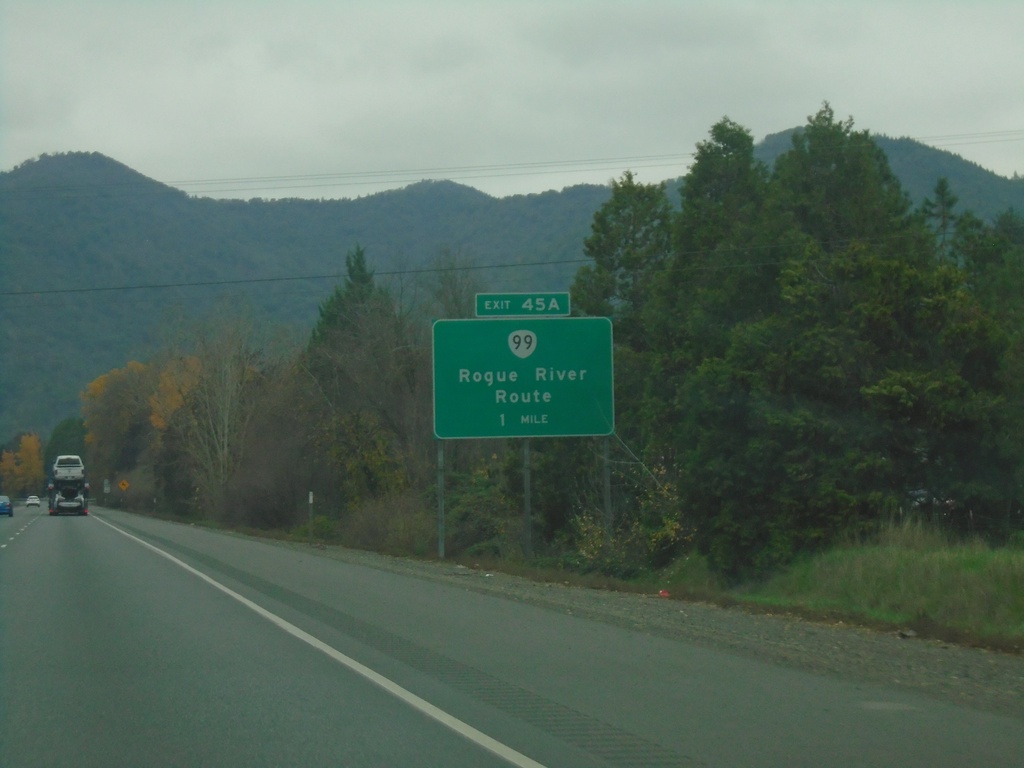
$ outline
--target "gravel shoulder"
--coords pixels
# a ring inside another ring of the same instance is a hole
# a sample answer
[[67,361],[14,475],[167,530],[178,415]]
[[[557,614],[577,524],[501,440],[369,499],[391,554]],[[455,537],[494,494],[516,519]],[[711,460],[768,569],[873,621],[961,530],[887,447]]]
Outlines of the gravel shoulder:
[[749,612],[739,609],[659,597],[542,583],[506,574],[476,570],[455,564],[402,559],[336,547],[313,549],[308,545],[277,541],[281,545],[348,562],[445,583],[460,588],[527,603],[645,633],[708,646],[731,653],[856,682],[882,683],[921,693],[940,700],[1024,719],[1024,657],[875,630],[841,623],[816,622],[791,615]]

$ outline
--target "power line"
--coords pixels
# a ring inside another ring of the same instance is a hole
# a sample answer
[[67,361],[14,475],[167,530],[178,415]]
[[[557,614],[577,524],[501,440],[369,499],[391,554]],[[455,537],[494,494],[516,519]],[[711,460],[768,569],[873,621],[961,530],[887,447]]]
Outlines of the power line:
[[[369,178],[380,172],[364,174],[351,174],[351,178],[347,180],[302,181],[301,183],[275,183],[268,185],[256,184],[208,187],[200,191],[205,194],[218,194],[235,192],[285,191],[289,190],[365,186],[373,184],[409,185],[431,178],[422,175],[388,176],[382,173],[379,177]],[[584,173],[602,170],[611,173],[619,173],[623,166],[610,164],[604,167],[592,166],[585,168],[511,171],[497,172],[443,172],[444,180],[457,181],[469,181],[478,179],[509,178],[519,176],[536,176],[569,173]],[[632,163],[627,167],[631,170],[672,167],[672,164],[664,163],[642,164]],[[218,182],[206,181],[192,184],[214,184]],[[304,178],[315,179],[319,177],[293,177],[300,181]],[[340,178],[345,175],[326,176],[326,178]],[[172,186],[183,185],[187,182],[176,182]],[[250,181],[242,179],[239,184]],[[193,190],[192,194],[198,194],[198,190]]]
[[150,179],[112,184],[52,184],[0,190],[0,194],[37,195],[45,193],[94,194],[101,189],[105,196],[132,195],[155,184],[191,194],[208,195],[232,192],[257,192],[378,185],[408,185],[427,179],[466,180],[606,171],[617,174],[624,166],[634,169],[679,167],[680,175],[685,171],[685,164],[694,157],[694,153],[673,154],[479,165],[445,166],[383,170],[200,179],[186,179],[163,182]]
[[484,178],[491,176],[549,174],[567,170],[571,171],[606,170],[606,166],[619,167],[623,164],[652,163],[657,167],[693,157],[695,153],[652,155],[591,159],[476,165],[446,166],[369,171],[226,178],[216,179],[187,179],[165,182],[174,186],[201,186],[213,184],[288,183],[299,181],[321,182],[326,181],[336,181],[346,183],[352,180],[372,182],[400,177],[422,178],[432,176]]
[[[0,297],[5,298],[119,292],[255,285],[294,282],[311,282],[323,280],[342,281],[346,275],[339,272],[320,274],[223,279],[217,280],[127,284],[120,285],[0,291]],[[591,258],[580,258],[543,261],[412,268],[384,270],[374,270],[374,277],[398,277],[449,272],[460,272],[558,266],[591,263]],[[772,245],[751,245],[677,251],[673,255],[687,259],[697,259],[711,255],[722,257],[765,254],[778,246]],[[788,263],[790,258],[767,260],[762,258],[755,260],[723,260],[718,263],[697,263],[690,266],[700,272],[740,269],[754,269]],[[858,242],[870,247],[879,247],[886,242],[904,239],[907,234],[895,233],[884,238],[850,238],[821,244],[826,252],[846,248]]]
[[[234,192],[258,192],[379,185],[407,185],[428,179],[469,180],[604,171],[616,173],[626,168],[631,170],[678,167],[681,176],[695,156],[696,152],[676,153],[473,165],[431,166],[375,170],[322,173],[180,179],[157,183],[191,194],[206,195]],[[1024,141],[1024,128],[996,131],[904,137],[935,148]],[[101,187],[109,190],[116,187],[134,188],[151,182],[147,181],[116,185],[54,185],[25,188],[23,192],[61,192],[90,191]]]
[[[221,280],[131,284],[112,286],[96,286],[59,289],[4,291],[0,291],[0,297],[17,297],[99,293],[104,292],[119,292],[206,287],[218,287],[306,281],[331,280],[337,281],[346,277],[341,272],[311,275],[227,279]],[[564,260],[459,266],[460,267],[431,267],[374,271],[374,276],[387,277],[458,271],[473,271],[527,267],[555,266],[588,262],[590,259],[567,259]]]
[[1024,128],[998,131],[940,135],[921,137],[913,139],[922,143],[987,143],[1017,140],[1024,140]]
[[[687,162],[695,157],[695,152],[569,160],[476,165],[446,166],[355,172],[224,178],[220,179],[187,179],[166,182],[173,187],[200,187],[226,185],[245,185],[249,189],[285,189],[361,185],[376,183],[413,183],[427,178],[466,179],[495,178],[511,176],[546,175],[565,172],[620,171],[624,166],[631,169],[665,167]],[[1000,131],[937,135],[915,138],[919,142],[936,146],[947,146],[1003,142],[1024,140],[1024,128]],[[205,191],[225,192],[235,190],[228,188]],[[252,185],[270,185],[265,188]]]
[[[430,178],[441,178],[461,181],[504,177],[553,175],[560,173],[584,173],[596,171],[618,172],[626,168],[634,170],[680,166],[694,160],[695,152],[683,153],[499,164],[447,166],[318,174],[302,174],[212,179],[189,179],[166,182],[171,186],[181,189],[193,188],[194,193],[216,194],[243,191],[247,192],[357,186],[385,183],[390,184],[410,184]],[[942,134],[911,139],[935,147],[1024,141],[1024,128],[999,131],[956,134]]]

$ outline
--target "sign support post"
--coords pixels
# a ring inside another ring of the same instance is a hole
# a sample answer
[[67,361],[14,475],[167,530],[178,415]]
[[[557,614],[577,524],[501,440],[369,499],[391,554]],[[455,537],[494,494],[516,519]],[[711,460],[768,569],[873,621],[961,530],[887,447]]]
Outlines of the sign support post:
[[531,500],[532,494],[531,489],[530,440],[527,436],[523,441],[523,478],[524,482],[523,541],[524,557],[528,560],[532,559],[532,509]]
[[614,524],[614,518],[611,495],[610,448],[610,438],[606,436],[602,439],[603,457],[603,485],[604,507],[605,525],[607,533],[611,534]]
[[437,457],[437,484],[438,506],[437,537],[437,544],[438,558],[442,560],[445,558],[445,529],[444,476],[445,472],[444,461],[444,440],[438,440]]

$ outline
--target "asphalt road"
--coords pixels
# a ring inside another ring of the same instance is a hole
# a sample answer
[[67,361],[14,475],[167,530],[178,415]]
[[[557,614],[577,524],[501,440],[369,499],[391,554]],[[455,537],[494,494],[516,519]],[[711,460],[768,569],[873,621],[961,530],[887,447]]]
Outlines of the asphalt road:
[[1024,719],[981,712],[902,691],[815,675],[497,597],[251,539],[94,508],[90,517],[51,517],[18,507],[14,519],[0,518],[0,767],[39,766],[481,766],[786,766],[1019,766],[1024,756]]

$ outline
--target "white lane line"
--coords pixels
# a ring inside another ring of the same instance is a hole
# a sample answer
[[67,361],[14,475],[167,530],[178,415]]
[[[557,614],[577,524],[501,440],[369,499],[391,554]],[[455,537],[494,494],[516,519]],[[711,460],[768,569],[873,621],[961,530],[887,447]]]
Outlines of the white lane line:
[[543,764],[537,762],[469,725],[390,680],[259,605],[163,550],[120,528],[92,514],[92,518],[153,551],[206,582],[288,633],[328,656],[430,718],[518,768],[546,768]]

